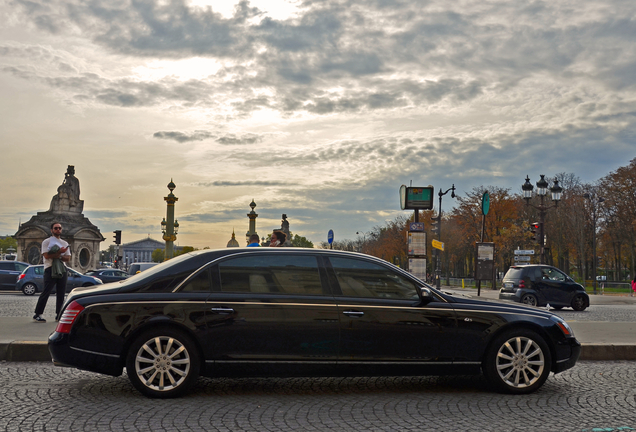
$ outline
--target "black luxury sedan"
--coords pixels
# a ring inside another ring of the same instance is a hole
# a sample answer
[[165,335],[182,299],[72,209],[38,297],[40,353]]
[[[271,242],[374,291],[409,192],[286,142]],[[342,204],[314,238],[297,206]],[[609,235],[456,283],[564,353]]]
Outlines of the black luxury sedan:
[[542,306],[549,305],[558,310],[564,307],[570,307],[576,311],[584,311],[589,305],[589,297],[583,286],[577,283],[571,278],[557,268],[547,265],[517,265],[509,268],[502,281],[502,287],[499,294],[499,299],[515,301],[533,306]]
[[357,376],[462,374],[482,372],[496,390],[516,394],[535,392],[550,375],[574,367],[582,349],[565,320],[544,310],[500,302],[458,297],[440,292],[399,268],[377,258],[350,252],[296,248],[232,248],[197,251],[181,255],[118,283],[75,289],[70,293],[54,333],[50,335],[48,344],[54,363],[119,377],[125,367],[132,384],[145,396],[163,398],[179,396],[188,390],[200,375],[214,377],[277,376]]

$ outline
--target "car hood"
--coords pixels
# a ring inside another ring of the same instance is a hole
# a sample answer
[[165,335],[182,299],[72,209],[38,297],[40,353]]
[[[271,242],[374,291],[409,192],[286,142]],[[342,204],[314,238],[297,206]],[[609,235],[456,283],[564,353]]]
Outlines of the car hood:
[[500,300],[484,298],[476,299],[475,298],[465,294],[457,293],[443,292],[447,300],[453,303],[453,307],[460,308],[464,305],[471,306],[484,306],[490,309],[495,308],[502,312],[507,312],[529,314],[537,316],[547,317],[555,315],[544,308],[532,307]]

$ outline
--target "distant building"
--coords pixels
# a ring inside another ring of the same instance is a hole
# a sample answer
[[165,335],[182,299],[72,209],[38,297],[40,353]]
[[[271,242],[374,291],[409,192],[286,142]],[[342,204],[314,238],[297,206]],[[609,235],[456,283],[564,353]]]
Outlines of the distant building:
[[[122,256],[122,262],[127,265],[137,262],[152,262],[152,253],[157,249],[165,250],[165,242],[159,241],[149,237],[144,239],[139,240],[120,245],[120,256]],[[175,246],[173,250],[178,251],[182,250],[183,246]]]
[[240,247],[239,243],[238,242],[235,237],[235,233],[233,229],[231,240],[227,243],[227,247]]

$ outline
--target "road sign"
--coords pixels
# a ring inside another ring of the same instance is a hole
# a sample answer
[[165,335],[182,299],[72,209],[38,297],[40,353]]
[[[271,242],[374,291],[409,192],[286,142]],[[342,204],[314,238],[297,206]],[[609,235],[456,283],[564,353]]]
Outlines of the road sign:
[[534,255],[535,253],[535,251],[533,250],[514,250],[514,254],[517,255]]
[[432,247],[440,250],[444,251],[444,243],[436,240],[432,240]]
[[334,234],[333,230],[330,229],[328,232],[328,243],[331,245],[334,239]]
[[518,255],[514,257],[514,260],[517,261],[529,262],[531,259],[531,257],[530,256]]
[[409,231],[420,232],[426,231],[425,230],[424,223],[422,222],[411,222],[409,227]]

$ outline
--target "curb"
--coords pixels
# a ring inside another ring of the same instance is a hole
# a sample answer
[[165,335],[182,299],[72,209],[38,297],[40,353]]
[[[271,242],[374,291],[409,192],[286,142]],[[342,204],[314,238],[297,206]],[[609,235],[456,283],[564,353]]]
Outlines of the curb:
[[[8,343],[0,343],[0,361],[17,362],[51,362],[51,357],[48,348],[48,342],[44,341],[15,341]],[[581,354],[579,360],[598,361],[616,361],[621,360],[636,361],[636,344],[602,344],[582,343]]]

